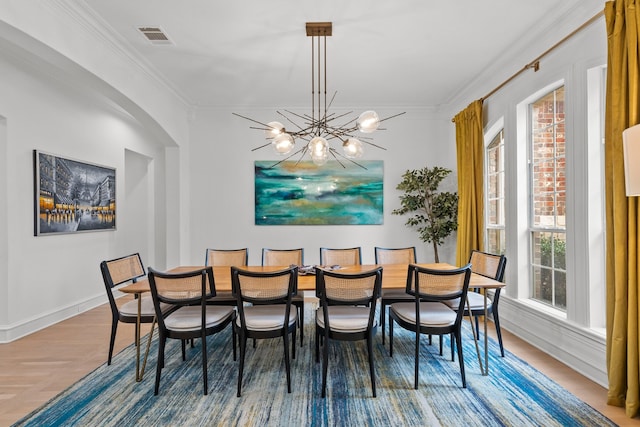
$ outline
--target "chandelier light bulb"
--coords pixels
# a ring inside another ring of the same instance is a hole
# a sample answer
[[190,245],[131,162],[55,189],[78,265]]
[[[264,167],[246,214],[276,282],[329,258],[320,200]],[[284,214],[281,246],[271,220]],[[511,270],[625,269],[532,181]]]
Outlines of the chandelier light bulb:
[[267,123],[268,128],[265,131],[265,136],[267,139],[271,139],[276,137],[284,132],[284,125],[281,123],[276,121],[272,121],[272,122]]
[[316,136],[309,142],[308,146],[309,152],[310,150],[311,157],[326,157],[329,145],[326,139],[320,136]]
[[275,152],[281,155],[289,154],[295,145],[294,138],[290,134],[286,133],[281,133],[274,137],[272,143]]
[[357,118],[356,124],[359,130],[364,133],[371,133],[375,131],[379,127],[380,121],[379,117],[375,111],[365,111]]
[[358,158],[362,157],[363,153],[363,147],[362,142],[355,138],[348,138],[343,144],[344,155],[348,158]]

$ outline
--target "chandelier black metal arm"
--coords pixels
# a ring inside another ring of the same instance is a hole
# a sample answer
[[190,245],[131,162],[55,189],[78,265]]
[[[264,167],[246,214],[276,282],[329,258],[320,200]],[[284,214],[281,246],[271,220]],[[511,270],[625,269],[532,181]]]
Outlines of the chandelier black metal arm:
[[[379,127],[382,122],[406,113],[404,112],[380,119],[375,111],[366,111],[356,117],[350,116],[353,112],[338,114],[328,112],[336,96],[336,91],[327,105],[326,46],[326,37],[332,36],[332,22],[310,22],[306,24],[306,35],[311,37],[312,52],[311,83],[312,89],[311,114],[300,114],[287,110],[275,112],[296,130],[287,129],[282,123],[275,121],[265,123],[237,113],[231,113],[261,126],[250,126],[250,128],[263,131],[268,142],[252,149],[254,151],[270,146],[279,154],[285,157],[270,167],[274,167],[299,154],[298,164],[308,153],[315,164],[323,166],[331,156],[344,168],[347,161],[365,169],[367,168],[353,159],[362,157],[364,144],[383,150],[387,149],[372,142],[372,138],[367,135],[377,130],[385,130]],[[328,142],[338,140],[343,150],[342,154]],[[296,141],[304,141],[303,146],[294,152]],[[349,118],[346,123],[338,124],[342,118]],[[322,108],[322,98],[324,98],[324,112]],[[302,121],[301,125],[295,119]],[[317,43],[317,53],[315,48]]]

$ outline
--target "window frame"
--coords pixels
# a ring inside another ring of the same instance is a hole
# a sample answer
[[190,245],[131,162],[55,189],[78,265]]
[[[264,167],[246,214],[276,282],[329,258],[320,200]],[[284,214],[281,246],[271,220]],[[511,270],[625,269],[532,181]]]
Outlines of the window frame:
[[[567,154],[566,150],[568,145],[566,128],[567,122],[566,101],[566,84],[563,80],[540,91],[527,102],[527,143],[528,183],[528,222],[527,226],[528,248],[528,264],[529,280],[528,295],[531,300],[563,313],[567,311],[567,297],[568,287],[566,262],[567,232],[566,215],[567,203]],[[564,163],[563,174],[565,178],[564,198],[565,202],[564,228],[558,225],[557,198],[558,191],[557,172],[554,168],[553,179],[553,192],[554,201],[553,226],[543,226],[535,223],[535,206],[534,169],[537,165],[550,161],[557,162],[560,157],[555,154],[556,130],[559,123],[555,118],[555,109],[553,123],[548,127],[553,127],[554,155],[538,163],[534,163],[534,150],[533,107],[535,103],[550,95],[556,93],[559,89],[563,89],[563,105],[564,117],[562,121],[564,132],[564,153],[562,157]],[[535,295],[535,288],[537,277],[545,270],[549,270],[551,279],[551,300],[547,301]],[[546,265],[542,262],[536,262],[536,255],[542,252],[537,250],[537,240],[535,235],[551,234],[550,264]],[[558,268],[556,264],[556,257],[557,235],[563,235],[564,255],[564,268]],[[564,306],[558,305],[557,298],[556,274],[564,274]]]

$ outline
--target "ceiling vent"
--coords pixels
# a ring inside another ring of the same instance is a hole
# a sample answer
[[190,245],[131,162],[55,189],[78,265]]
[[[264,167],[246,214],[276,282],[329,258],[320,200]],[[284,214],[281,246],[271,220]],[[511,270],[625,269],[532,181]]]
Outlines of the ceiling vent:
[[154,45],[175,45],[168,37],[161,28],[157,27],[138,27],[138,31],[142,34],[147,41]]

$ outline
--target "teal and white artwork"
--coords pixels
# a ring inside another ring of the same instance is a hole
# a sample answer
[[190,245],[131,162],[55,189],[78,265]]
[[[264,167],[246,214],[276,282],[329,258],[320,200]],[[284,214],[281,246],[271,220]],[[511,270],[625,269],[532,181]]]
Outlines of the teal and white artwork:
[[336,161],[330,161],[320,167],[309,161],[284,161],[274,166],[274,161],[255,161],[255,225],[374,225],[383,223],[383,161],[358,161],[366,169],[353,165],[343,166]]

